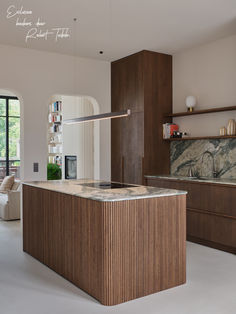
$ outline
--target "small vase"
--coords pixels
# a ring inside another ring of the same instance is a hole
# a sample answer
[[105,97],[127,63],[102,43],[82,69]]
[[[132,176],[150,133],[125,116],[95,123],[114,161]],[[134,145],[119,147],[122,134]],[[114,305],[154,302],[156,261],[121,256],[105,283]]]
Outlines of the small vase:
[[227,129],[225,127],[221,127],[220,130],[220,136],[224,136],[227,135]]
[[230,119],[228,122],[227,129],[227,135],[235,135],[235,121],[234,119]]

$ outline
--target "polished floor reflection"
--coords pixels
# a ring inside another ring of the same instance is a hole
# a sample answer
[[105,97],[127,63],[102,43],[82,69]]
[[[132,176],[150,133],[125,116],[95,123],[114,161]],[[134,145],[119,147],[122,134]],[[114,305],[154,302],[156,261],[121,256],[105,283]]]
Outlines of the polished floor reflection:
[[101,314],[107,313],[132,314],[191,314],[235,314],[236,304],[235,292],[236,290],[236,256],[231,254],[209,248],[188,242],[187,245],[187,284],[176,288],[171,289],[113,307],[105,307],[88,295],[36,260],[22,251],[22,247],[21,226],[19,222],[8,222],[0,221],[0,313],[9,314],[49,314],[53,313],[62,314],[67,313],[74,314]]

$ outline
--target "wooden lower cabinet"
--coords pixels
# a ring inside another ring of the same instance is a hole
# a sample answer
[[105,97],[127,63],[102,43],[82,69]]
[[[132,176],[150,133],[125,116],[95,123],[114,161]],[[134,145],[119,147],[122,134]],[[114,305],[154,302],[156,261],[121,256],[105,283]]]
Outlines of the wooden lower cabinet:
[[225,251],[236,254],[236,187],[228,185],[193,181],[156,178],[150,178],[146,177],[146,185],[187,191],[187,240],[208,246]]

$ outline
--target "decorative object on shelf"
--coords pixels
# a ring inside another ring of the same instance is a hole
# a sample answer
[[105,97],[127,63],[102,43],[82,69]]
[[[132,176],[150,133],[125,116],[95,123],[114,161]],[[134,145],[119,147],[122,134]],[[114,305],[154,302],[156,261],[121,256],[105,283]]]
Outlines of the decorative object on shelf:
[[225,127],[221,127],[220,130],[220,136],[226,136],[227,134],[227,129]]
[[187,133],[186,132],[174,131],[170,138],[184,138],[182,137],[187,135]]
[[189,112],[192,112],[193,111],[195,106],[196,106],[197,100],[196,102],[196,97],[192,96],[187,96],[186,99],[185,104],[186,102],[186,107],[187,107]]
[[235,125],[235,121],[234,119],[230,119],[228,122],[227,129],[227,135],[235,135],[236,131],[235,133],[236,129]]

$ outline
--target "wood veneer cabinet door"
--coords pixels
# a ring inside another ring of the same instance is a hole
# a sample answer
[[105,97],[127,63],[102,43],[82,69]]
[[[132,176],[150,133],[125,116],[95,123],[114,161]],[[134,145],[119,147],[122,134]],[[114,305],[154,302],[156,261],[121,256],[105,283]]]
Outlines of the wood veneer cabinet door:
[[135,112],[139,112],[144,110],[144,102],[143,95],[144,91],[143,72],[143,52],[112,62],[111,67],[111,91],[112,111],[118,111],[123,110],[130,109]]
[[31,255],[40,261],[44,263],[44,227],[45,217],[43,203],[43,196],[41,190],[37,190],[29,186],[23,185],[23,202],[24,206],[23,215],[23,235],[24,233],[23,242],[23,250],[26,252],[30,252]]
[[120,181],[124,180],[125,183],[142,184],[142,171],[140,161],[143,155],[143,135],[144,119],[143,112],[144,108],[143,93],[144,89],[143,82],[143,53],[139,53],[132,56],[113,62],[111,66],[111,89],[112,111],[119,111],[129,109],[131,109],[131,116],[126,118],[118,119],[113,119],[111,122],[111,177],[113,181]]
[[123,126],[122,131],[122,154],[124,158],[123,162],[124,164],[124,182],[129,183],[138,184],[142,184],[142,159],[144,152],[143,141],[144,133],[143,135],[144,115],[141,111],[140,113],[135,113],[127,119],[123,119],[122,122]]
[[146,175],[151,174],[168,174],[170,170],[170,145],[163,140],[163,123],[170,122],[173,120],[169,119],[162,120],[166,112],[172,112],[172,55],[157,53],[149,51],[144,51],[144,172]]
[[193,182],[175,180],[161,179],[155,178],[157,179],[147,179],[146,181],[147,185],[152,186],[182,190],[188,191],[187,198],[187,239],[191,241],[236,254],[236,188],[232,186],[228,186],[220,184],[216,184]]
[[222,216],[218,215],[214,215],[210,212],[208,213],[189,209],[187,212],[187,237],[190,241],[206,245],[226,251],[232,253],[236,254],[236,220]]
[[[162,126],[164,113],[172,111],[172,56],[148,51],[142,51],[138,53],[116,61],[112,62],[111,67],[111,105],[112,111],[117,111],[127,109],[131,109],[131,117],[122,119],[121,123],[114,120],[111,123],[111,168],[112,180],[116,180],[121,177],[122,169],[122,165],[118,163],[124,158],[124,164],[128,165],[124,168],[124,177],[126,183],[142,184],[143,180],[142,173],[149,174],[156,173],[158,174],[169,173],[169,143],[163,140],[163,133]],[[171,122],[171,118],[167,118],[164,122]]]
[[123,138],[122,129],[123,131],[122,123],[122,119],[112,119],[111,124],[111,132],[112,136],[111,141],[111,177],[112,181],[121,182],[122,182],[124,169],[123,168],[123,156],[122,141],[123,143],[122,136]]

